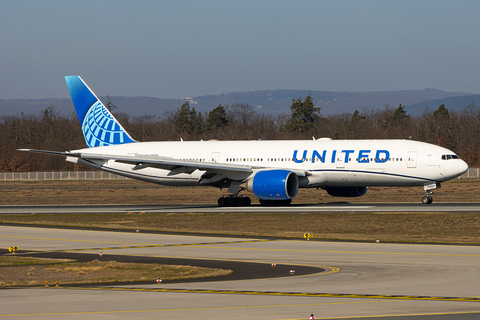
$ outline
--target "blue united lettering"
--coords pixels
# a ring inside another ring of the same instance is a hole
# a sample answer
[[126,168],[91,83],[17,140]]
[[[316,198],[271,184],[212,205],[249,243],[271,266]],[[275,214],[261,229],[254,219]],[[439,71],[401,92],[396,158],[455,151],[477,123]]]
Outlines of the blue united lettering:
[[[331,163],[335,163],[337,160],[337,156],[339,161],[342,160],[346,163],[349,163],[351,161],[355,161],[358,163],[368,163],[372,162],[379,163],[383,163],[387,162],[390,157],[390,152],[387,150],[378,150],[374,151],[370,150],[330,150],[332,151],[324,150],[311,150],[313,151],[305,150],[301,151],[297,150],[293,150],[293,161],[296,163],[303,163],[307,161],[313,163],[320,162],[324,164],[327,160],[328,153],[331,155],[330,160]],[[301,153],[301,157],[298,155]]]

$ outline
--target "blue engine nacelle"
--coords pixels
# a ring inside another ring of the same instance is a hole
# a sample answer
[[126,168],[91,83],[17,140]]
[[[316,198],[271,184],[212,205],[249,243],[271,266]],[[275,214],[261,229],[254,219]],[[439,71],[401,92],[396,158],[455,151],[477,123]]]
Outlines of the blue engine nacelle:
[[368,187],[326,187],[328,188],[324,188],[327,192],[329,195],[337,197],[357,197],[365,195],[368,189]]
[[286,170],[267,170],[257,172],[253,178],[247,181],[247,190],[254,193],[260,200],[288,200],[294,198],[298,191],[299,184],[297,175],[293,172]]

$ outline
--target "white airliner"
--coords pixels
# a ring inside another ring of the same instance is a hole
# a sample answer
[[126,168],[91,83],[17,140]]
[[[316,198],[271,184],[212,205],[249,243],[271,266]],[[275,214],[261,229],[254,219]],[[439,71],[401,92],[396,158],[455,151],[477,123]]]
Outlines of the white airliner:
[[210,186],[227,189],[232,195],[218,199],[219,206],[239,206],[250,205],[251,201],[248,197],[238,196],[239,192],[245,190],[253,192],[263,205],[288,205],[297,194],[299,188],[323,188],[329,195],[341,197],[355,197],[365,195],[369,186],[424,186],[425,194],[421,201],[426,204],[432,203],[432,190],[441,187],[441,183],[459,176],[467,171],[468,165],[450,150],[431,144],[409,140],[334,140],[327,138],[309,140],[273,141],[189,141],[167,142],[136,142],[129,135],[79,76],[67,76],[66,80],[88,148],[63,152],[26,149],[20,150],[66,156],[66,161],[136,179],[164,185],[179,186]]

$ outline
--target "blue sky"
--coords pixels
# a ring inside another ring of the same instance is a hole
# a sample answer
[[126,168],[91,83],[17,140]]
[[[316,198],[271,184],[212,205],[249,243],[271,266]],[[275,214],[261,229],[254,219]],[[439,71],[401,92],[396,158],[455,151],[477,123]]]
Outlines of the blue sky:
[[164,1],[80,0],[2,1],[0,15],[0,99],[21,98],[60,98],[69,97],[63,76],[79,74],[98,95],[149,96],[164,98],[176,98],[239,91],[271,89],[293,89],[343,91],[375,91],[435,88],[447,91],[480,93],[480,1],[409,1],[308,1],[254,0],[231,1],[187,0]]

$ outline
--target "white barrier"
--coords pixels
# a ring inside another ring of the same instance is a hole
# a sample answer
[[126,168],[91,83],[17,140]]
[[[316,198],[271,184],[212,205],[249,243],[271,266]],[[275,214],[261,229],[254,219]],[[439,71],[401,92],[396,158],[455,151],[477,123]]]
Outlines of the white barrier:
[[[43,171],[39,172],[0,172],[0,181],[24,181],[47,180],[123,180],[130,179],[125,177],[114,174],[101,171]],[[480,179],[480,168],[469,168],[465,174],[457,178],[458,180],[473,179]]]
[[40,172],[0,172],[0,181],[24,181],[47,180],[124,180],[129,178],[124,177],[114,174],[106,172],[100,171],[42,171]]

